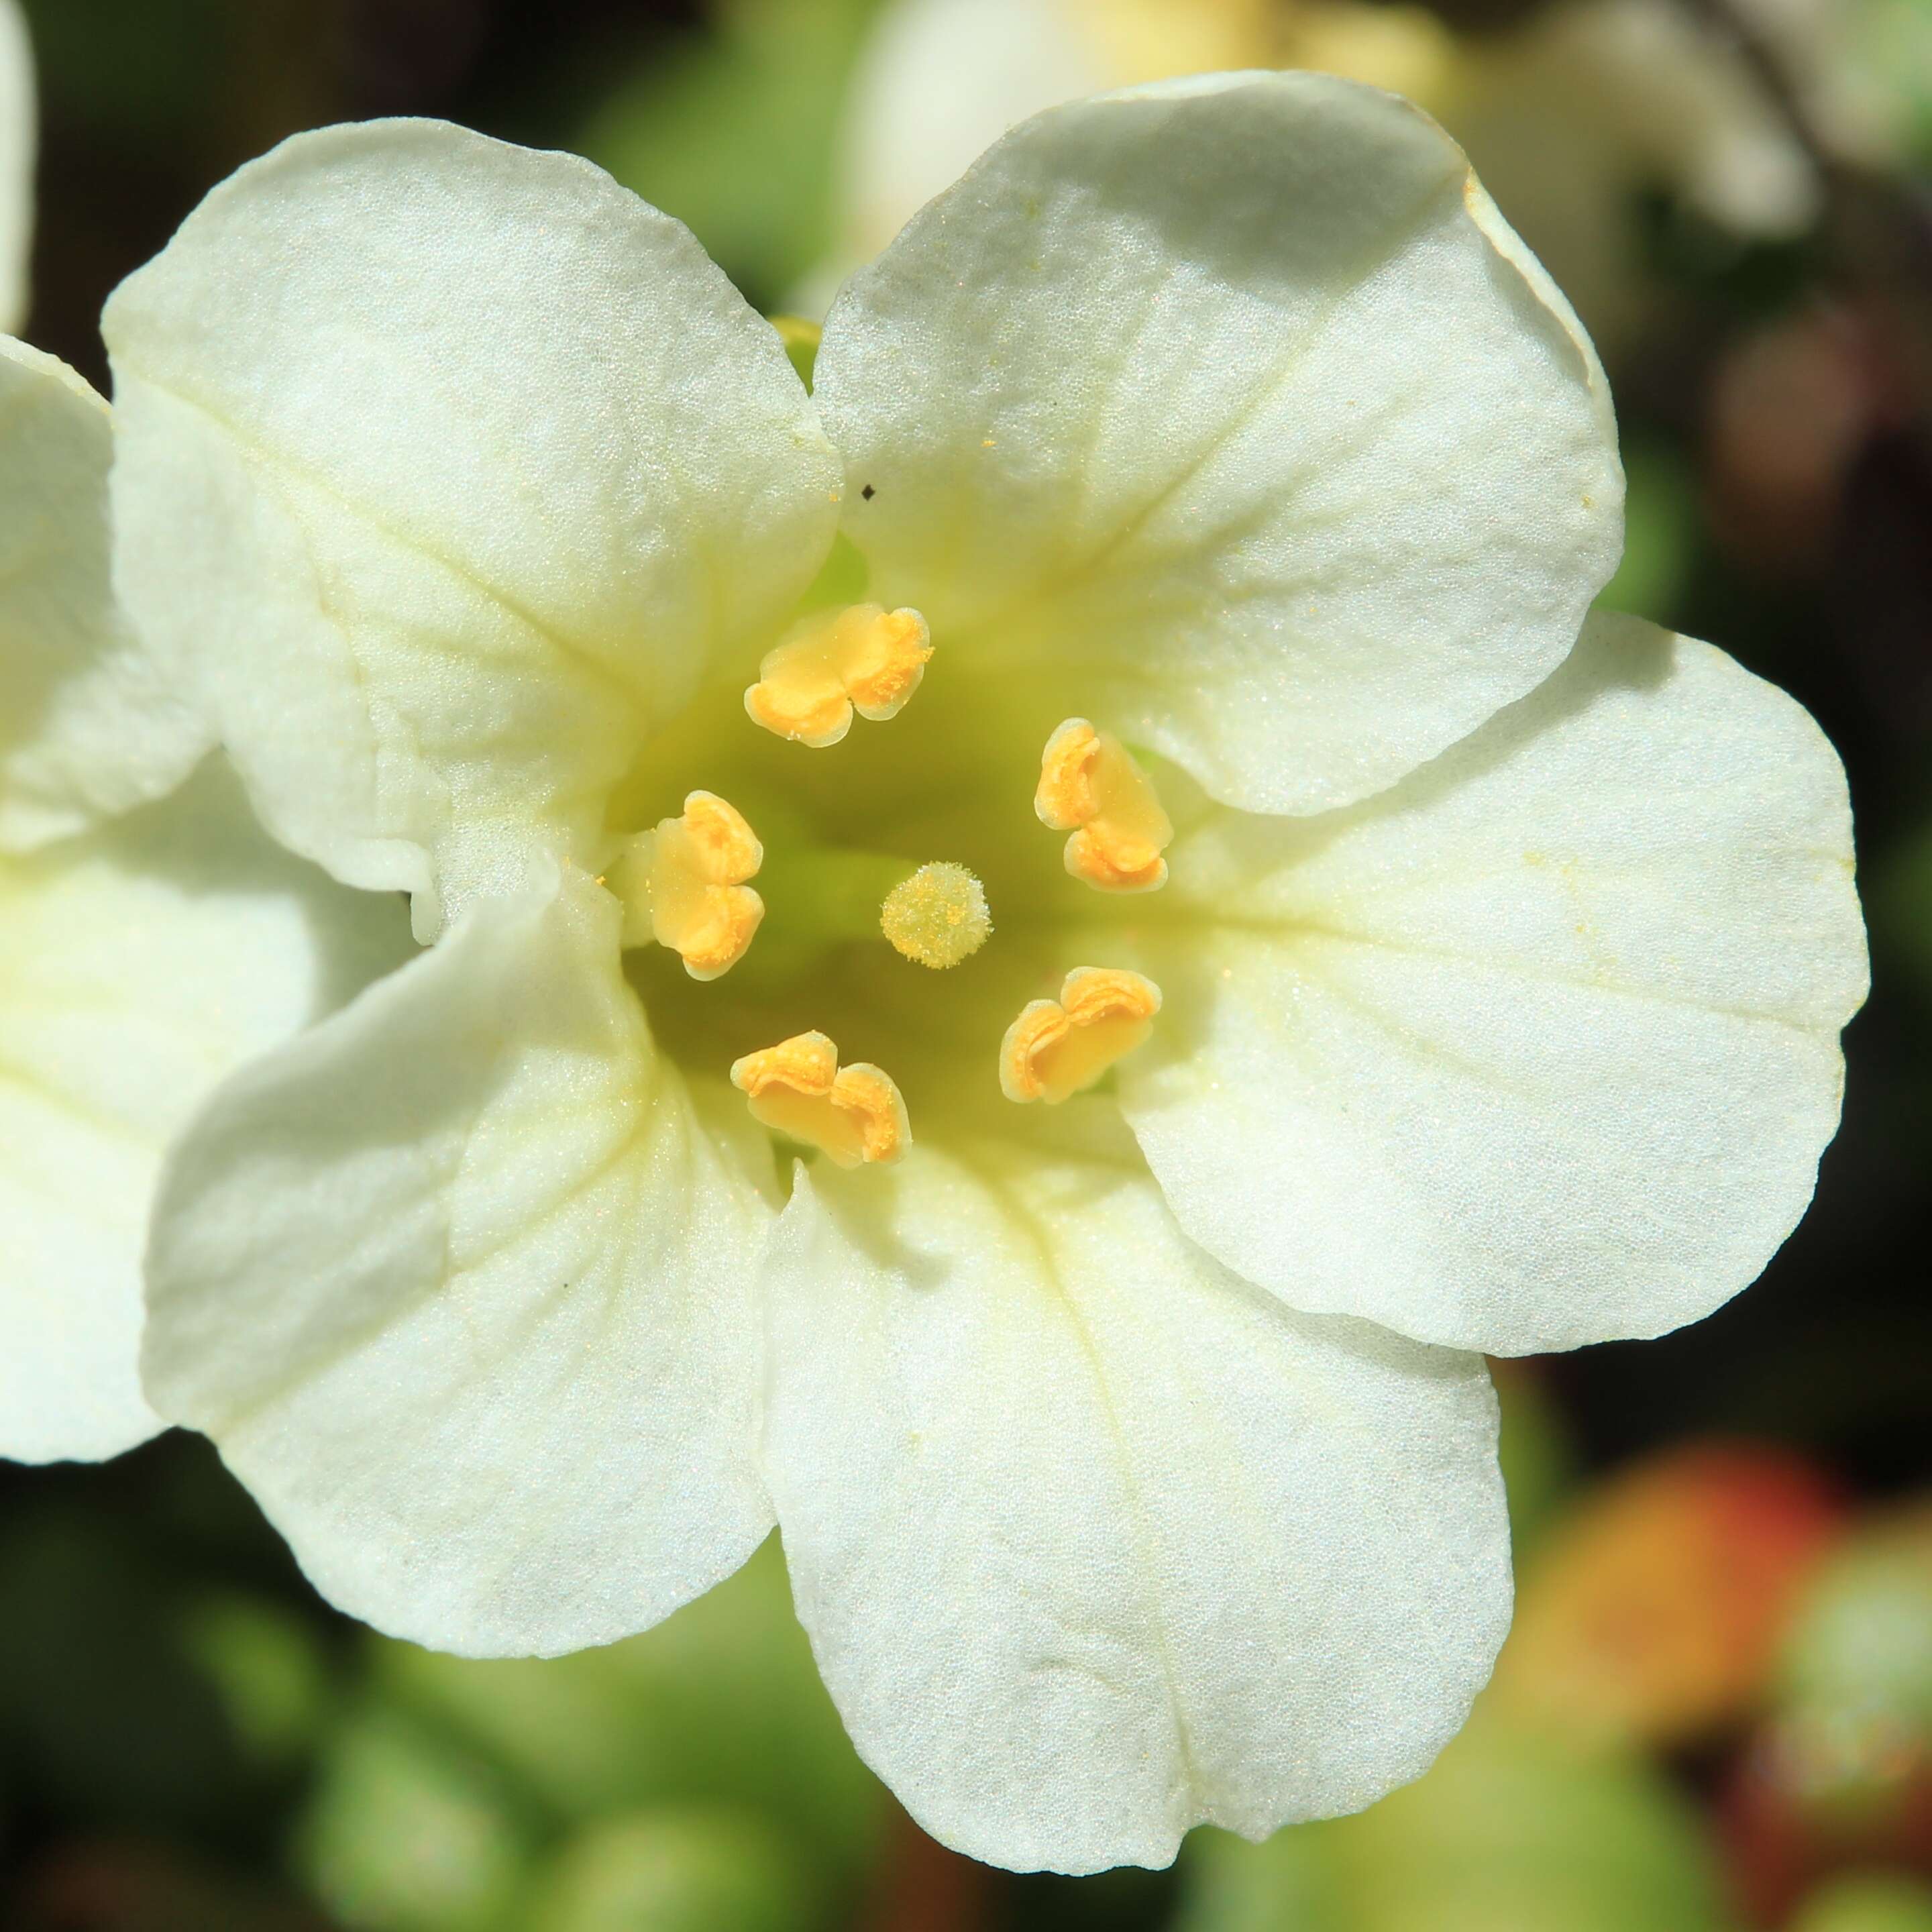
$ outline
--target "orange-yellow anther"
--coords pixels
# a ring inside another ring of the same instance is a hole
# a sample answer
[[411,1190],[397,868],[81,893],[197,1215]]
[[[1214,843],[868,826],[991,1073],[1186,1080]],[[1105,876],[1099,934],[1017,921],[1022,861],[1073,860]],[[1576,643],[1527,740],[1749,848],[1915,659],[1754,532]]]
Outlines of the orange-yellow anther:
[[633,946],[653,940],[680,953],[691,977],[704,981],[717,978],[743,957],[764,914],[760,894],[742,883],[758,874],[763,860],[763,847],[742,816],[726,801],[707,791],[695,790],[686,796],[683,813],[632,839],[607,880],[626,906],[625,944]]
[[1139,974],[1121,969],[1082,968],[1066,975],[1059,999],[1030,1001],[1006,1030],[1000,1052],[1000,1078],[1004,1093],[1012,1101],[1058,1103],[1094,1084],[1114,1064],[1144,1042],[1162,1001],[1159,987]]
[[730,1079],[746,1095],[751,1113],[762,1124],[798,1142],[817,1148],[842,1168],[897,1160],[910,1143],[909,1122],[903,1100],[894,1082],[878,1066],[864,1062],[838,1066],[837,1048],[830,1037],[813,1030],[736,1060],[730,1069]]
[[1168,871],[1162,853],[1173,838],[1173,829],[1150,779],[1120,742],[1082,718],[1066,720],[1052,734],[1044,750],[1034,809],[1048,828],[1070,832],[1064,854],[1067,872],[1099,890],[1124,892],[1153,890],[1165,884]]
[[887,612],[877,604],[863,604],[806,619],[761,661],[760,680],[745,693],[746,710],[754,722],[779,736],[818,748],[837,743],[848,734],[854,709],[868,720],[881,721],[894,717],[916,692],[932,651],[927,623],[917,611],[907,608]]

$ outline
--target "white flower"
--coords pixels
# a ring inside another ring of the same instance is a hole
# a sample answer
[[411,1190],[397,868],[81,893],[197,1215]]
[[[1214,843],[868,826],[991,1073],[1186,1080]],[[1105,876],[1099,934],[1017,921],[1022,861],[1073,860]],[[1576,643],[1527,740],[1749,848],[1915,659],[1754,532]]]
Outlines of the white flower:
[[584,164],[417,122],[302,136],[220,188],[108,310],[122,428],[115,486],[124,593],[202,682],[271,826],[348,880],[412,891],[427,954],[228,1088],[182,1143],[156,1219],[146,1375],[160,1408],[211,1433],[332,1600],[391,1631],[464,1652],[560,1652],[638,1629],[734,1569],[778,1520],[802,1617],[856,1744],[930,1831],[984,1858],[1069,1870],[1164,1859],[1198,1819],[1249,1832],[1366,1804],[1430,1761],[1486,1675],[1508,1616],[1508,1551],[1482,1349],[1656,1332],[1744,1286],[1802,1211],[1838,1103],[1837,1031],[1864,983],[1842,775],[1806,716],[1705,645],[1584,614],[1617,557],[1621,487],[1602,376],[1575,322],[1432,124],[1392,98],[1312,76],[1238,76],[1060,109],[1008,137],[846,290],[826,326],[812,394],[687,234]]
[[140,1255],[162,1148],[217,1081],[389,963],[376,908],[340,890],[266,842],[225,775],[212,767],[166,804],[135,808],[172,789],[207,746],[205,722],[170,693],[115,602],[110,584],[106,497],[112,435],[108,408],[70,369],[20,343],[0,337],[0,1454],[33,1461],[115,1454],[161,1427],[139,1389]]

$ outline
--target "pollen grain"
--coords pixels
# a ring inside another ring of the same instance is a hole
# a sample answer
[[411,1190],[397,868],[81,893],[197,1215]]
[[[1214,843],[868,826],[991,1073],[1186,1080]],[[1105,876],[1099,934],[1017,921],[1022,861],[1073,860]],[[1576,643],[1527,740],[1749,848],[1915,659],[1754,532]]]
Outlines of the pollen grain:
[[1069,718],[1054,732],[1045,747],[1034,806],[1037,816],[1048,828],[1070,832],[1064,854],[1068,873],[1100,890],[1115,892],[1150,892],[1166,884],[1168,868],[1162,853],[1173,838],[1173,828],[1151,781],[1120,742],[1084,718]]
[[1162,1000],[1160,988],[1145,976],[1124,969],[1082,968],[1067,974],[1059,998],[1030,1000],[1006,1030],[1000,1051],[1000,1077],[1002,1090],[1011,1101],[1057,1104],[1096,1084],[1115,1063],[1145,1042]]
[[737,1059],[730,1069],[731,1081],[746,1096],[750,1112],[761,1124],[822,1152],[842,1168],[890,1163],[902,1157],[911,1138],[906,1108],[896,1084],[880,1068],[866,1062],[840,1066],[836,1044],[824,1034],[812,1030]]
[[854,711],[875,722],[896,716],[917,688],[933,651],[927,624],[919,612],[908,608],[887,612],[878,604],[862,604],[806,619],[761,660],[760,680],[745,692],[746,709],[754,722],[782,737],[817,748],[840,742],[850,729]]

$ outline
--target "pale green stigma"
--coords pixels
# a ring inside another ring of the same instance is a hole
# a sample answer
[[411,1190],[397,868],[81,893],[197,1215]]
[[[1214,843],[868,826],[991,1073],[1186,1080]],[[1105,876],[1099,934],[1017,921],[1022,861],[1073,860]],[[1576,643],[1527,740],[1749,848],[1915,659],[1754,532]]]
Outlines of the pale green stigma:
[[903,957],[932,969],[941,970],[961,963],[981,948],[992,930],[987,900],[980,880],[967,868],[950,861],[924,864],[888,893],[881,910],[880,925],[885,938]]

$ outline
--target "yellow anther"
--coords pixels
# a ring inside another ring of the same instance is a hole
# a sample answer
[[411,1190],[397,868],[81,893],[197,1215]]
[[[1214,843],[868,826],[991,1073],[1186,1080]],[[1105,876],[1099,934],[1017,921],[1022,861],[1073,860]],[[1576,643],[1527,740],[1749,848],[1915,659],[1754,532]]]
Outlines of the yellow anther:
[[1168,871],[1162,853],[1173,838],[1173,829],[1151,782],[1124,746],[1084,719],[1072,718],[1056,729],[1045,748],[1034,806],[1038,816],[1048,828],[1072,832],[1064,849],[1068,872],[1100,890],[1124,892],[1154,890],[1166,883]]
[[918,612],[908,608],[886,612],[877,604],[863,604],[806,619],[761,661],[760,680],[744,694],[746,711],[754,722],[778,736],[818,748],[836,744],[847,734],[854,710],[875,722],[896,716],[917,688],[932,652],[927,624]]
[[746,952],[765,913],[761,896],[743,883],[758,873],[763,859],[763,847],[742,816],[726,801],[706,790],[688,794],[682,814],[633,838],[608,875],[608,883],[625,904],[624,944],[632,946],[654,941],[680,953],[691,977],[712,980],[730,969]]
[[862,1062],[839,1067],[836,1044],[824,1034],[813,1030],[736,1060],[730,1069],[730,1079],[746,1095],[754,1118],[788,1138],[818,1148],[842,1168],[896,1161],[911,1142],[904,1100],[893,1081],[878,1066]]
[[1066,975],[1059,999],[1030,1001],[1006,1030],[1000,1051],[1000,1078],[1003,1091],[1010,1100],[1057,1104],[1094,1084],[1114,1064],[1145,1042],[1162,1000],[1159,988],[1141,974],[1120,969],[1082,968]]
[[959,964],[982,946],[992,929],[985,891],[979,879],[967,868],[947,861],[925,864],[888,893],[880,911],[880,928],[887,940],[903,957],[931,969],[942,970]]

